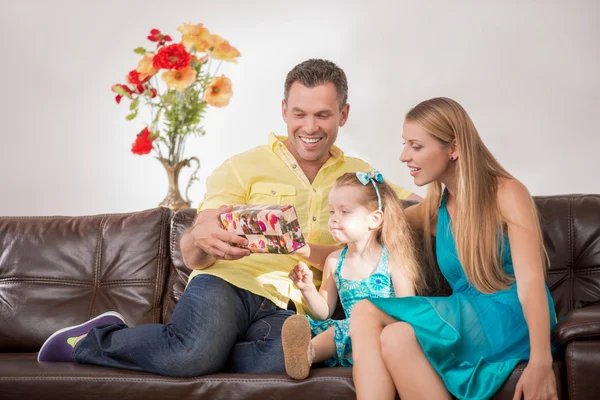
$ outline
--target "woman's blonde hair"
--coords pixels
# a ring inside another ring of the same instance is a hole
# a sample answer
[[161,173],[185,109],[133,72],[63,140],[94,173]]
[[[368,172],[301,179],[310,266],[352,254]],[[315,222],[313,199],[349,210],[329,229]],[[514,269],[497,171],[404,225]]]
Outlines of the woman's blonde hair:
[[[499,163],[483,143],[471,119],[462,106],[455,101],[448,98],[434,98],[420,103],[406,114],[406,122],[415,123],[427,131],[443,145],[448,147],[456,140],[458,155],[456,170],[456,205],[452,222],[452,228],[459,259],[470,283],[482,293],[491,293],[505,289],[515,280],[504,272],[501,261],[506,223],[500,212],[497,199],[497,191],[500,178],[515,179]],[[433,264],[434,257],[431,242],[431,231],[442,197],[442,185],[438,180],[428,185],[427,195],[421,207],[424,224],[424,235],[425,249],[429,262]],[[544,266],[546,260],[539,220],[537,226],[538,235],[537,239]],[[536,207],[531,199],[532,207]]]
[[[402,267],[407,278],[411,280],[417,293],[423,293],[426,287],[422,272],[417,261],[415,243],[413,234],[404,214],[403,207],[393,188],[385,180],[381,183],[376,182],[381,198],[383,219],[375,235],[376,240],[387,248],[390,259],[393,263]],[[378,211],[378,200],[376,191],[371,182],[365,185],[360,182],[355,173],[345,173],[336,180],[334,187],[345,187],[349,186],[359,188],[364,195],[361,200],[361,204],[370,211]]]

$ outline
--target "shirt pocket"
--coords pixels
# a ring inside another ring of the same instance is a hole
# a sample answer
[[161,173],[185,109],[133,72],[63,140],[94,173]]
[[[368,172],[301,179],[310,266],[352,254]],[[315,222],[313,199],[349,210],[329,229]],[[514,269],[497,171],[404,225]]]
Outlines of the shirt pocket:
[[247,204],[291,204],[295,205],[296,195],[296,186],[284,184],[265,182],[257,182],[251,186],[247,201]]

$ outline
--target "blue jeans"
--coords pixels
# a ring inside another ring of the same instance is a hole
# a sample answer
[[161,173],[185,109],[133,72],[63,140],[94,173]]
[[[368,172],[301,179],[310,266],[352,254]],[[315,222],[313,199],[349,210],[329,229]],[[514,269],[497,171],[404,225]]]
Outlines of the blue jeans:
[[194,377],[223,371],[246,373],[272,373],[285,371],[281,340],[281,329],[285,319],[295,312],[277,308],[273,302],[243,289],[236,287],[217,277],[209,275],[200,275],[192,279],[175,308],[169,324],[148,324],[130,328],[124,325],[107,325],[95,328],[82,340],[78,342],[73,352],[74,360],[81,363],[143,371],[174,377]]

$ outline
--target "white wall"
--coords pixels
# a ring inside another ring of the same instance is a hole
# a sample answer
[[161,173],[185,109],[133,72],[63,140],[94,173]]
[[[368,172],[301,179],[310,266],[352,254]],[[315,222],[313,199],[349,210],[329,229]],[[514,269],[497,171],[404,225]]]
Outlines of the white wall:
[[596,119],[600,111],[600,3],[596,0],[554,1],[298,1],[190,0],[178,1],[130,0],[86,1],[0,0],[0,194],[0,215],[73,215],[132,211],[154,207],[166,195],[167,178],[157,159],[130,154],[130,146],[144,121],[126,122],[127,105],[116,106],[110,86],[124,80],[125,73],[136,67],[139,56],[130,50],[146,43],[145,36],[154,27],[181,39],[175,29],[183,22],[201,23],[227,39],[243,53],[239,63],[226,65],[222,70],[233,80],[235,94],[229,107],[210,110],[205,121],[207,136],[188,142],[187,155],[197,155],[203,163],[200,183],[191,191],[195,207],[204,193],[204,178],[228,156],[266,142],[268,132],[286,133],[279,111],[285,75],[296,63],[312,57],[330,58],[346,70],[350,86],[351,115],[337,142],[347,153],[367,159],[393,180],[423,194],[423,188],[415,188],[405,166],[399,163],[402,118],[407,110],[421,100],[442,95],[457,99],[470,113],[487,145],[510,172],[523,181],[534,195],[566,193],[599,193],[600,133]]

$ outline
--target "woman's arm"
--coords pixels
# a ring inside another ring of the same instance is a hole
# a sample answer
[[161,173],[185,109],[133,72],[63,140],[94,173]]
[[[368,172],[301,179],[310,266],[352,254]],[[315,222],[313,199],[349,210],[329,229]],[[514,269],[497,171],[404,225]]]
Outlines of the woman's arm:
[[517,181],[507,180],[498,187],[498,201],[501,213],[506,222],[519,298],[529,330],[530,348],[530,360],[517,385],[515,397],[520,399],[522,393],[527,398],[532,395],[536,398],[556,398],[556,383],[552,367],[552,358],[550,340],[550,316],[544,278],[543,257],[540,246],[541,237],[538,228],[538,215],[530,196],[524,185]]
[[525,186],[517,181],[509,180],[499,187],[498,196],[501,213],[506,221],[519,297],[530,332],[531,352],[530,362],[552,364],[552,357],[550,351],[550,321],[545,284],[542,254],[540,250],[540,244],[541,238],[538,231],[538,216]]
[[392,281],[396,297],[416,296],[416,293],[413,281],[405,272],[400,265],[390,263],[389,266],[390,274]]

